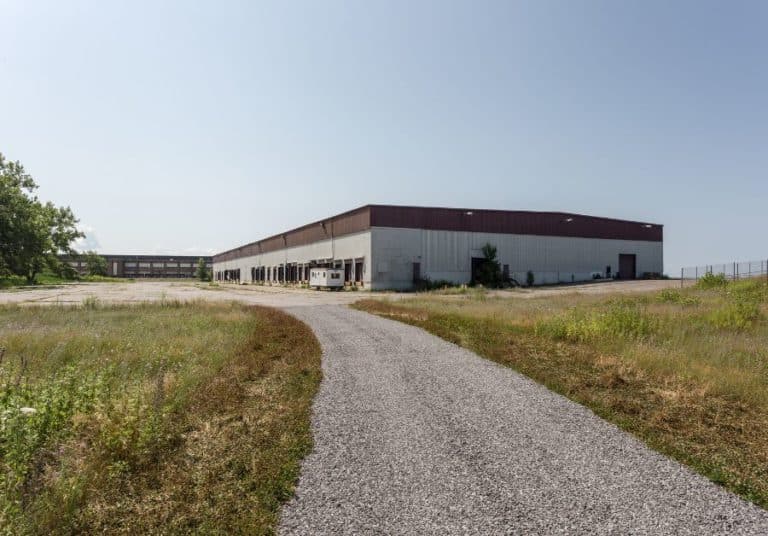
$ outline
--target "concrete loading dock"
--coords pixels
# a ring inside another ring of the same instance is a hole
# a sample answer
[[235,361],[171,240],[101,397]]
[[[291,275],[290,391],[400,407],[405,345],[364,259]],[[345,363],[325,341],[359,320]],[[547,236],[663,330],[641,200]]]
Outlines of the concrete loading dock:
[[529,271],[533,274],[535,285],[592,280],[595,276],[627,279],[663,273],[663,225],[565,213],[369,205],[215,255],[213,259],[214,278],[220,281],[269,284],[308,284],[310,269],[318,267],[343,269],[345,284],[374,289],[410,289],[420,280],[443,280],[459,284],[471,282],[484,244],[489,243],[497,247],[499,261],[506,276],[525,283]]

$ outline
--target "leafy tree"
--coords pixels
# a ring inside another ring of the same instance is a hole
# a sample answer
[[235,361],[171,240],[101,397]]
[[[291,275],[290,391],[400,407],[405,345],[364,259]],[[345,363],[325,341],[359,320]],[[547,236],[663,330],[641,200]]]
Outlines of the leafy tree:
[[11,275],[12,275],[12,273],[9,268],[5,262],[4,258],[0,255],[0,278],[7,277]]
[[502,286],[503,280],[500,264],[497,259],[497,248],[489,243],[487,243],[482,247],[482,252],[484,257],[483,261],[478,268],[476,278],[477,282],[487,287],[497,287]]
[[95,251],[85,251],[85,261],[88,274],[90,275],[107,276],[107,260]]
[[197,264],[196,277],[201,281],[207,281],[211,278],[204,258],[200,257]]
[[56,264],[50,266],[52,272],[57,276],[63,279],[74,280],[78,278],[79,274],[77,270],[66,261],[62,262],[57,260]]
[[30,284],[34,282],[37,274],[45,268],[58,266],[57,253],[74,253],[71,247],[72,241],[84,235],[75,227],[78,221],[69,207],[56,207],[51,202],[43,203],[34,195],[37,185],[19,162],[8,161],[0,153],[0,273],[22,275]]

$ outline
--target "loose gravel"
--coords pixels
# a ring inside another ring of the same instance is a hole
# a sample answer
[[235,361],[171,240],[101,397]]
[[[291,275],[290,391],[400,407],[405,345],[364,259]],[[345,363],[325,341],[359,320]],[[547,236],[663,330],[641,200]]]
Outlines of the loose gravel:
[[315,403],[312,423],[315,447],[305,460],[295,496],[282,510],[280,533],[287,534],[768,534],[768,514],[649,448],[586,409],[505,368],[411,326],[387,320],[341,306],[332,305],[289,309],[313,328],[322,345],[324,378]]

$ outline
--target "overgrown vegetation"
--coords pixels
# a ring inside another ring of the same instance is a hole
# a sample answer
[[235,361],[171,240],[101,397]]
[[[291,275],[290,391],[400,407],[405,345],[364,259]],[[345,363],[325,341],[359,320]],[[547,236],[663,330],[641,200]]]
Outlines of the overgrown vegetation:
[[14,275],[24,277],[29,284],[35,282],[36,276],[46,268],[56,273],[62,269],[61,263],[57,257],[58,253],[73,253],[71,246],[72,242],[83,235],[76,227],[78,221],[69,207],[57,207],[50,202],[43,203],[34,194],[37,186],[33,179],[19,162],[8,161],[0,152],[0,279]]
[[768,319],[768,286],[763,279],[721,283],[705,283],[686,290],[669,289],[656,293],[628,296],[562,295],[558,297],[526,299],[427,296],[395,302],[361,301],[355,307],[416,325],[493,360],[512,367],[560,393],[593,409],[596,413],[643,439],[652,447],[684,463],[731,490],[764,507],[768,507]]
[[709,271],[696,281],[696,286],[701,289],[712,289],[723,288],[727,286],[728,282],[726,278],[725,274],[721,273],[715,274]]
[[279,504],[291,495],[299,460],[311,447],[309,428],[310,403],[319,381],[319,347],[310,330],[294,318],[273,310],[229,304],[183,304],[171,301],[133,306],[105,306],[95,300],[76,308],[0,307],[0,347],[4,348],[0,369],[0,533],[11,534],[124,532],[129,533],[273,533]]
[[656,331],[659,320],[645,311],[637,301],[623,299],[607,302],[603,308],[588,310],[574,308],[563,314],[538,322],[535,327],[535,333],[558,340],[565,340],[573,342],[589,342],[610,339],[622,339],[639,340]]

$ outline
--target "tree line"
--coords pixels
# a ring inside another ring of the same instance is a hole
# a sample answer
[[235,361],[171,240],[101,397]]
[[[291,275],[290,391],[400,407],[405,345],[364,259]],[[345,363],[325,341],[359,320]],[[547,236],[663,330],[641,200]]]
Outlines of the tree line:
[[[73,242],[85,235],[76,227],[79,222],[70,207],[59,207],[50,202],[43,202],[36,196],[37,184],[20,162],[9,160],[0,152],[0,277],[21,276],[30,284],[35,283],[37,276],[46,270],[64,279],[75,279],[79,275],[69,263],[60,259],[60,255],[79,256],[84,260],[87,274],[93,276],[106,276],[108,272],[107,260],[95,251],[86,251],[82,255],[73,249]],[[200,258],[195,275],[201,280],[211,280],[204,258]]]
[[58,258],[58,254],[75,254],[72,245],[75,240],[85,235],[77,228],[78,220],[69,207],[58,207],[50,202],[43,202],[34,194],[38,187],[34,180],[25,170],[20,162],[7,160],[0,152],[0,277],[7,277],[11,275],[24,276],[29,283],[34,283],[37,275],[47,268],[53,272],[59,274],[66,269]]

